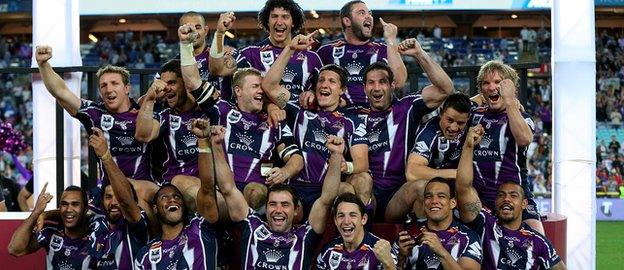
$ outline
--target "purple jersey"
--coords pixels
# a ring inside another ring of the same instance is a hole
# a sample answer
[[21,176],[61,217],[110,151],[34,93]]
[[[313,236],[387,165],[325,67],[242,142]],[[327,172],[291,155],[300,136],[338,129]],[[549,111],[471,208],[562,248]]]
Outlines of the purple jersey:
[[96,263],[97,269],[133,269],[135,256],[139,250],[147,244],[148,236],[148,226],[146,213],[142,211],[141,218],[136,224],[132,224],[123,218],[119,220],[114,229],[108,229],[103,233],[96,236],[96,243],[95,247],[97,256],[97,261]]
[[232,76],[226,76],[222,77],[213,75],[209,73],[209,52],[210,48],[207,46],[203,52],[195,56],[195,60],[196,60],[201,79],[209,82],[220,90],[220,96],[229,102],[234,102],[234,98],[233,93],[231,88],[231,84]]
[[[377,258],[373,250],[375,244],[381,239],[366,231],[364,237],[360,245],[354,251],[350,252],[345,249],[342,237],[338,237],[326,245],[321,251],[317,258],[317,269],[322,270],[336,269],[340,270],[373,269],[385,269],[381,263]],[[396,256],[393,256],[395,263],[396,265]]]
[[[428,229],[426,221],[406,225],[405,229],[414,239],[421,235],[423,231],[435,232],[444,248],[449,252],[455,261],[465,257],[472,259],[479,263],[482,261],[482,251],[478,235],[471,229],[455,220],[453,220],[449,227],[445,230],[435,231]],[[439,256],[434,252],[425,244],[417,244],[413,248],[407,259],[406,264],[404,269],[444,269],[441,263]],[[397,238],[392,245],[392,253],[397,257],[400,250]]]
[[[96,103],[92,101],[83,99],[80,107],[75,117],[81,122],[89,134],[91,134],[91,128],[96,127],[102,130],[111,154],[114,160],[126,177],[133,179],[148,180],[152,179],[151,173],[148,167],[149,161],[146,154],[147,144],[135,140],[136,118],[141,107],[131,99],[131,107],[129,111],[122,113],[110,113],[106,108],[103,103]],[[100,174],[106,178],[106,174],[100,165]]]
[[40,232],[36,233],[36,237],[38,244],[46,250],[46,261],[47,269],[71,269],[75,270],[82,269],[92,269],[93,265],[92,264],[94,237],[93,235],[86,236],[78,239],[73,239],[66,236],[62,227],[44,227]]
[[154,114],[154,118],[160,123],[160,138],[162,143],[165,147],[167,155],[164,165],[164,172],[162,177],[163,181],[168,182],[177,175],[199,176],[198,165],[198,157],[197,138],[191,131],[191,120],[197,118],[207,118],[203,111],[197,108],[184,112],[178,113],[168,107]]
[[[307,51],[296,51],[289,61],[283,74],[280,84],[288,90],[291,94],[290,100],[297,101],[300,93],[311,88],[312,84],[312,79],[316,77],[320,68],[323,66],[319,57],[315,52],[306,50]],[[281,53],[283,49],[270,43],[269,38],[253,46],[249,46],[241,50],[237,58],[237,65],[239,68],[252,67],[260,71],[263,77]]]
[[[325,144],[329,135],[333,135],[341,137],[345,140],[347,150],[352,147],[358,144],[368,144],[368,139],[365,125],[366,115],[345,114],[337,112],[301,110],[295,105],[289,103],[285,108],[288,115],[297,115],[294,119],[288,119],[295,121],[289,126],[294,127],[294,136],[297,144],[301,150],[305,165],[304,168],[294,180],[295,185],[305,185],[317,187],[321,187],[327,170],[330,153]],[[289,183],[293,184],[293,180]]]
[[549,240],[539,233],[535,231],[525,223],[522,224],[519,230],[510,230],[498,224],[496,217],[486,210],[482,210],[475,220],[468,225],[478,234],[481,236],[481,244],[483,248],[483,258],[482,269],[487,270],[501,269],[505,270],[518,269],[534,270],[543,269],[550,269],[560,262],[560,258],[553,247]]
[[216,233],[214,226],[198,214],[191,221],[189,225],[185,226],[181,232],[175,239],[169,240],[164,240],[157,238],[151,241],[139,251],[136,257],[135,266],[138,269],[156,269],[160,270],[171,269],[216,269],[217,248]]
[[412,152],[421,156],[428,160],[428,167],[439,169],[457,169],[461,154],[465,131],[459,133],[456,138],[450,140],[445,138],[439,125],[440,117],[436,116],[421,125],[418,130],[416,137],[416,141]]
[[380,43],[371,41],[362,45],[354,45],[347,43],[344,39],[340,39],[321,46],[317,51],[324,65],[335,64],[343,67],[347,70],[349,74],[346,93],[343,95],[347,103],[347,107],[361,107],[366,108],[370,107],[364,91],[364,71],[369,65],[379,61],[387,62],[387,45]]
[[286,270],[311,269],[311,262],[315,244],[321,237],[312,228],[308,221],[301,225],[294,225],[289,231],[282,233],[272,232],[266,222],[265,222],[250,209],[247,218],[241,221],[242,227],[241,243],[243,252],[242,265],[242,269],[273,269]]
[[[473,116],[472,125],[481,124],[485,131],[480,143],[475,146],[474,155],[474,179],[473,184],[478,191],[483,204],[492,210],[498,187],[503,183],[508,181],[512,181],[521,185],[524,189],[528,198],[533,198],[527,181],[526,156],[527,147],[522,147],[517,145],[509,127],[507,114],[505,111],[496,113],[491,112],[484,108],[479,108],[474,111]],[[535,129],[535,125],[529,115],[523,113],[523,118],[533,132]]]
[[224,126],[226,129],[224,144],[227,154],[227,160],[234,174],[234,180],[238,183],[244,184],[252,182],[265,184],[265,177],[261,175],[261,165],[278,161],[277,146],[283,143],[288,147],[287,152],[293,153],[297,151],[291,130],[284,122],[278,127],[271,127],[268,121],[268,116],[264,113],[252,113],[242,112],[227,102],[221,100],[215,105],[216,113],[210,115],[217,118],[213,123]]
[[369,144],[369,168],[374,181],[374,186],[389,189],[400,187],[405,181],[405,170],[406,166],[407,152],[413,144],[413,136],[421,120],[422,116],[433,110],[428,108],[420,95],[410,95],[393,102],[391,107],[383,111],[370,111],[367,120],[367,128]]

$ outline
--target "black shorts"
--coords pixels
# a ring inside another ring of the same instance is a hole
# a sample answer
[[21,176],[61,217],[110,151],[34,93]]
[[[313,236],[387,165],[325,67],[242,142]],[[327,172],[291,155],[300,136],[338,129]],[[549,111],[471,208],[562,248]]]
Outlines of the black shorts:
[[373,186],[373,194],[376,200],[376,207],[375,216],[374,220],[379,221],[384,221],[385,211],[389,203],[392,198],[401,187],[401,186],[395,187],[397,188],[385,189],[380,188]]

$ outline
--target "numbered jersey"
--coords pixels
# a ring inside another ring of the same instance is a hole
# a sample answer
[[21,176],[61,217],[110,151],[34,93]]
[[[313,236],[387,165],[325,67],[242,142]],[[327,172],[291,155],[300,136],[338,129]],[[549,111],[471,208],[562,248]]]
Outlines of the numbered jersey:
[[167,155],[164,164],[163,181],[168,182],[177,175],[185,175],[198,177],[198,157],[197,138],[191,131],[191,119],[207,118],[203,111],[197,108],[184,112],[178,113],[167,106],[155,113],[154,118],[160,123],[160,143],[165,147]]
[[294,119],[288,119],[294,121],[289,125],[294,128],[295,141],[301,150],[304,160],[304,168],[294,182],[297,185],[305,185],[321,187],[327,170],[330,153],[325,145],[329,135],[334,135],[343,138],[346,143],[347,150],[351,147],[360,144],[367,144],[368,140],[366,132],[366,115],[357,115],[349,113],[345,114],[337,112],[302,110],[290,103],[285,108],[288,115],[295,115]]
[[315,245],[321,236],[315,233],[308,221],[301,225],[295,225],[289,231],[282,233],[272,232],[267,224],[250,209],[247,218],[240,222],[243,227],[241,243],[244,252],[242,260],[242,265],[241,269],[269,269],[294,270],[311,269],[311,260]]
[[[299,94],[303,91],[311,89],[312,83],[322,65],[320,58],[315,52],[306,50],[304,51],[296,51],[290,59],[283,74],[280,84],[290,92],[292,101],[298,101]],[[270,43],[268,38],[254,46],[249,46],[241,50],[237,57],[237,64],[238,68],[252,67],[260,71],[263,77],[281,53],[283,49]]]
[[560,258],[547,238],[535,231],[523,222],[519,230],[510,230],[498,224],[496,217],[486,210],[482,210],[481,212],[472,223],[468,224],[477,234],[481,236],[481,244],[483,248],[483,258],[482,269],[487,270],[496,270],[500,269],[504,270],[519,269],[533,270],[550,269],[560,262]]
[[[374,246],[380,239],[376,236],[366,231],[364,237],[359,247],[357,247],[354,251],[350,252],[346,250],[342,237],[338,237],[326,245],[321,251],[317,258],[317,268],[323,270],[332,270],[337,269],[342,270],[371,269],[369,270],[380,269],[378,270],[384,269],[383,266],[376,256],[373,250]],[[396,265],[396,256],[393,256],[394,262]]]
[[[110,113],[106,108],[103,103],[96,103],[92,101],[83,99],[80,108],[75,116],[83,125],[89,134],[91,134],[91,128],[95,127],[102,130],[111,154],[114,160],[126,177],[133,179],[148,180],[152,179],[151,173],[148,166],[149,162],[146,154],[147,144],[135,140],[136,120],[140,107],[137,103],[131,100],[131,107],[129,111],[121,113]],[[105,179],[107,179],[103,166],[100,166],[100,174]]]
[[225,127],[226,131],[224,142],[225,149],[226,149],[228,162],[234,174],[234,178],[237,183],[248,183],[250,182],[265,183],[265,179],[261,173],[261,167],[265,164],[274,164],[280,161],[276,149],[278,145],[284,144],[285,148],[282,152],[285,156],[289,156],[299,151],[294,142],[292,131],[284,122],[276,127],[271,127],[268,121],[268,116],[264,113],[247,113],[239,110],[227,102],[223,101],[219,101],[215,106],[214,113],[210,113],[213,118],[212,123],[216,123]]
[[216,269],[217,248],[216,233],[214,226],[197,214],[175,239],[169,240],[164,240],[157,238],[151,241],[138,252],[135,264],[137,269],[152,269],[156,270],[183,269],[193,269],[197,270],[204,269]]
[[[508,181],[512,181],[519,184],[523,187],[528,198],[533,198],[527,180],[526,157],[527,147],[517,145],[513,135],[509,126],[508,116],[506,112],[491,112],[485,108],[479,108],[473,111],[472,125],[482,124],[485,132],[479,144],[475,145],[474,156],[474,180],[473,184],[478,191],[483,204],[493,210],[496,193],[499,186],[503,183]],[[523,113],[524,120],[528,125],[533,133],[535,129],[535,126],[529,115]]]
[[[480,244],[478,235],[471,229],[455,220],[454,220],[446,230],[434,231],[427,228],[426,221],[406,225],[405,229],[413,239],[417,239],[421,235],[423,231],[430,231],[435,232],[445,250],[449,252],[455,261],[464,257],[472,259],[479,263],[482,261],[482,250]],[[407,259],[405,269],[444,269],[441,263],[439,256],[425,244],[417,244],[413,248]],[[398,243],[398,239],[396,239],[392,247],[392,253],[397,257],[400,250]]]
[[364,91],[364,71],[369,65],[379,61],[387,62],[387,47],[385,44],[371,41],[362,45],[355,45],[347,43],[343,38],[329,43],[320,47],[317,51],[324,65],[332,64],[336,64],[343,67],[348,71],[349,75],[348,79],[347,90],[344,96],[347,103],[347,108],[355,107],[366,108],[370,106]]
[[433,110],[428,108],[420,95],[411,95],[398,100],[393,101],[392,106],[386,110],[382,111],[370,111],[367,120],[367,127],[369,146],[369,168],[374,181],[374,185],[385,189],[389,189],[398,187],[405,183],[405,173],[407,154],[413,144],[414,135],[419,124],[423,116],[431,112]]

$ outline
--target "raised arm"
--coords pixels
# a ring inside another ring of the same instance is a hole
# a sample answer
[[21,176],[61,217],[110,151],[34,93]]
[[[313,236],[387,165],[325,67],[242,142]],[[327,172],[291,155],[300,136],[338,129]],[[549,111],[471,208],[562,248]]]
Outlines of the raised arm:
[[528,146],[533,140],[533,132],[523,117],[521,111],[522,109],[516,97],[516,88],[513,82],[508,79],[506,79],[500,82],[500,95],[503,99],[505,105],[508,118],[509,127],[517,145],[522,146]]
[[417,153],[412,152],[409,156],[407,165],[406,174],[406,181],[426,180],[430,180],[434,178],[439,177],[447,179],[455,179],[457,173],[457,169],[437,169],[429,167],[429,162],[426,158],[422,156]]
[[399,52],[397,38],[396,38],[398,30],[397,26],[391,23],[386,23],[381,17],[380,19],[383,29],[383,33],[387,46],[387,53],[388,65],[391,69],[394,75],[394,80],[396,89],[400,89],[404,87],[407,79],[407,70]]
[[231,54],[225,54],[224,38],[225,34],[234,24],[236,18],[233,12],[228,12],[220,14],[216,29],[210,49],[209,62],[209,72],[214,75],[221,76],[228,76],[233,74],[237,69],[236,61]]
[[192,119],[192,133],[197,136],[198,140],[199,155],[198,158],[199,176],[201,184],[196,197],[197,211],[201,215],[208,221],[211,223],[215,223],[219,220],[214,177],[214,165],[211,148],[210,138],[210,126],[208,120],[204,119]]
[[236,186],[234,181],[233,174],[226,160],[226,155],[222,144],[224,140],[225,132],[225,128],[222,126],[213,126],[211,129],[211,133],[212,139],[211,139],[214,162],[214,165],[216,169],[216,178],[219,189],[225,200],[228,210],[230,218],[234,223],[242,220],[249,214],[249,207],[241,191]]
[[474,147],[481,139],[484,132],[481,125],[479,125],[470,128],[463,146],[461,155],[457,171],[456,187],[458,207],[460,214],[460,219],[465,223],[470,223],[478,216],[482,209],[482,205],[477,192],[473,185],[473,157]]
[[428,77],[428,78],[432,84],[425,87],[422,91],[422,96],[428,108],[433,108],[438,107],[448,96],[454,92],[454,86],[452,81],[446,72],[423,50],[421,46],[415,38],[411,38],[403,41],[399,46],[399,52],[402,54],[411,56],[415,58]]
[[296,51],[306,50],[311,45],[313,41],[312,37],[316,32],[310,34],[305,36],[300,34],[294,37],[291,41],[289,45],[285,47],[266,74],[262,82],[262,88],[269,99],[280,108],[284,108],[291,97],[291,93],[280,84],[282,78],[287,65],[290,59]]
[[33,210],[27,219],[26,218],[15,231],[12,236],[11,240],[8,247],[9,254],[18,257],[32,253],[38,250],[40,246],[33,234],[33,230],[36,224],[38,218],[44,211],[46,206],[51,200],[53,196],[46,192],[47,186],[49,184],[45,183],[39,195]]
[[102,162],[102,165],[107,175],[116,198],[120,206],[121,211],[125,219],[134,224],[141,220],[141,210],[134,198],[132,191],[132,187],[130,183],[111,156],[107,143],[102,131],[98,128],[92,128],[92,134],[89,138],[89,145],[94,149],[95,153]]
[[72,116],[76,115],[81,105],[81,99],[72,92],[64,81],[53,69],[48,61],[52,58],[52,49],[50,46],[42,45],[36,47],[35,57],[45,86],[48,91],[67,112]]
[[322,234],[325,229],[329,211],[334,200],[337,197],[340,184],[341,173],[340,171],[341,163],[344,157],[345,143],[341,137],[330,135],[328,138],[326,145],[331,154],[328,163],[328,168],[323,183],[321,195],[313,204],[309,216],[309,222],[313,230],[318,234]]
[[158,78],[152,84],[143,98],[142,102],[136,122],[135,138],[141,142],[147,143],[157,138],[159,134],[160,124],[153,116],[155,102],[164,96],[164,90],[167,84]]
[[199,106],[203,108],[210,107],[213,105],[211,101],[218,99],[219,93],[213,85],[207,81],[203,81],[200,75],[193,52],[193,40],[198,37],[192,24],[181,25],[178,29],[178,36],[180,40],[180,58],[182,76],[185,86],[186,91],[192,95]]

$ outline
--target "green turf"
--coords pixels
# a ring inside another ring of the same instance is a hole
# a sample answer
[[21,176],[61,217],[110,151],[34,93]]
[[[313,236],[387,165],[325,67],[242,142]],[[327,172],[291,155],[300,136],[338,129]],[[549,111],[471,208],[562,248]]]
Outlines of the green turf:
[[624,222],[601,221],[597,221],[596,228],[596,246],[597,262],[596,269],[602,270],[605,269],[624,269],[624,256],[622,256],[622,252],[624,249]]

